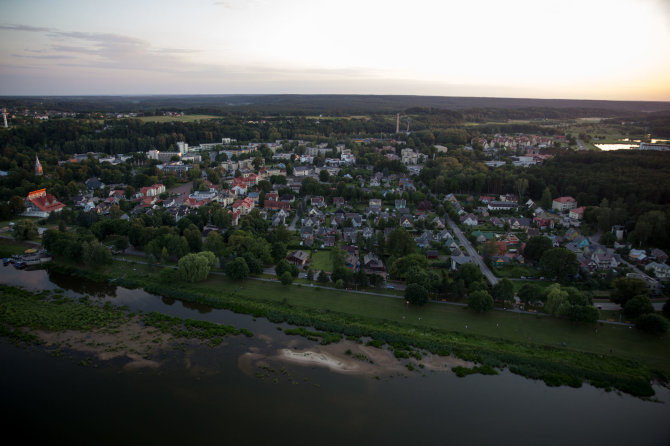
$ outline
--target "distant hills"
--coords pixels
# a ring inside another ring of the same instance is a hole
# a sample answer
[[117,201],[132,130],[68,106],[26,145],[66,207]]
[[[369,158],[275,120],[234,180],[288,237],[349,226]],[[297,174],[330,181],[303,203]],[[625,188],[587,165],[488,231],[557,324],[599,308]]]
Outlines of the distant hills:
[[458,111],[484,109],[562,109],[583,110],[577,115],[585,115],[584,110],[591,116],[612,116],[618,114],[670,111],[670,102],[583,100],[504,98],[426,96],[395,95],[272,95],[184,95],[106,96],[0,96],[0,105],[9,107],[16,106],[43,107],[47,109],[81,112],[93,111],[114,112],[169,110],[197,110],[201,112],[226,112],[245,111],[312,114],[343,114],[400,112],[412,108],[440,109]]

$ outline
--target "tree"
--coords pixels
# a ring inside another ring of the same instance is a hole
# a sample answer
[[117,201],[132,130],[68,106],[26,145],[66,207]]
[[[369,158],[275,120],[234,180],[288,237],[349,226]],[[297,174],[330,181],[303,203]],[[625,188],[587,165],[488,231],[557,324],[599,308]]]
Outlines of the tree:
[[330,178],[330,175],[328,171],[324,169],[319,172],[319,180],[322,182],[328,182]]
[[416,249],[416,244],[409,233],[403,228],[399,228],[392,230],[388,237],[387,249],[390,255],[397,258],[412,254]]
[[546,299],[543,288],[539,285],[534,283],[526,283],[520,288],[518,293],[519,299],[523,302],[527,304],[532,304],[539,301],[543,303]]
[[289,285],[293,282],[293,278],[290,272],[289,271],[285,271],[280,277],[280,280],[283,285]]
[[493,309],[494,305],[493,299],[489,293],[483,290],[479,290],[474,292],[469,295],[468,300],[468,307],[472,310],[478,313],[483,313]]
[[312,281],[314,280],[314,271],[310,268],[309,268],[306,275],[307,280],[311,282]]
[[627,318],[631,320],[635,320],[643,314],[654,313],[655,311],[650,299],[645,295],[639,295],[634,297],[627,301],[623,307],[623,313]]
[[638,318],[635,325],[639,330],[644,331],[651,334],[658,335],[663,334],[669,330],[670,324],[667,319],[662,316],[655,313],[649,313],[643,315]]
[[541,198],[540,202],[540,206],[546,210],[550,210],[552,207],[552,195],[551,191],[549,187],[546,187],[543,192]]
[[623,306],[631,299],[636,296],[648,294],[646,284],[642,279],[630,278],[619,278],[614,281],[615,289],[610,298],[611,302],[617,303]]
[[210,231],[207,236],[203,245],[203,249],[213,252],[215,256],[220,257],[224,256],[226,247],[222,236],[218,233],[214,231]]
[[483,275],[480,269],[476,264],[472,263],[467,263],[462,265],[461,265],[458,271],[458,277],[463,279],[465,286],[468,287],[474,282],[482,281]]
[[112,263],[112,255],[110,250],[95,240],[90,242],[84,242],[82,245],[82,261],[87,265],[93,266],[95,267]]
[[191,252],[199,252],[202,247],[202,236],[201,232],[195,224],[191,224],[183,231],[183,235],[186,239]]
[[317,277],[317,281],[320,283],[324,284],[329,282],[330,279],[329,279],[328,275],[324,270],[320,271]]
[[548,277],[555,277],[560,281],[566,281],[574,277],[579,272],[579,264],[577,260],[576,254],[564,248],[551,248],[543,253],[541,257],[539,266],[544,275]]
[[427,303],[429,295],[427,290],[422,286],[416,283],[408,284],[405,291],[405,299],[414,305],[421,306]]
[[395,279],[406,279],[408,272],[413,269],[425,270],[428,266],[428,262],[425,256],[417,253],[418,254],[412,254],[399,258],[392,263],[388,273]]
[[493,287],[492,292],[494,299],[501,302],[510,301],[514,298],[514,287],[511,281],[505,278],[501,280]]
[[530,261],[535,262],[539,261],[544,253],[545,252],[553,248],[553,243],[549,238],[542,236],[532,236],[528,241],[524,250],[524,258]]
[[616,242],[616,237],[612,232],[608,231],[605,231],[601,236],[599,240],[600,245],[601,244],[609,247],[613,247],[615,242]]
[[199,255],[205,258],[208,262],[208,264],[210,268],[210,270],[217,267],[218,265],[218,259],[216,255],[213,252],[209,251],[203,251],[199,253]]
[[193,253],[192,254],[188,254],[181,258],[178,263],[178,272],[181,279],[191,283],[204,280],[207,278],[210,270],[210,265],[207,256]]
[[16,222],[13,228],[12,233],[15,239],[19,241],[33,239],[37,237],[38,233],[37,225],[31,220],[24,219]]
[[568,293],[564,290],[562,290],[560,284],[553,284],[545,290],[546,302],[544,306],[544,310],[548,313],[556,316],[560,316],[562,310],[564,310],[565,305],[569,305],[568,298]]
[[250,272],[249,268],[246,262],[243,257],[237,257],[231,262],[227,263],[224,270],[227,276],[234,280],[240,281],[245,280],[248,276]]

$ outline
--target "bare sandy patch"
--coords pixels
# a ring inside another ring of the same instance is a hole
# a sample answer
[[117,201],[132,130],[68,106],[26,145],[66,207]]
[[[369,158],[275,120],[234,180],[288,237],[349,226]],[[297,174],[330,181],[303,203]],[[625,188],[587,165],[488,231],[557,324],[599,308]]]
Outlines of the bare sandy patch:
[[406,364],[412,364],[415,368],[419,367],[425,370],[438,371],[447,371],[456,366],[472,367],[472,363],[453,357],[444,357],[430,354],[424,355],[421,360],[411,359],[399,360],[391,351],[363,345],[350,341],[345,341],[324,346],[320,345],[301,350],[287,348],[279,350],[276,359],[306,366],[318,366],[325,367],[337,373],[349,373],[376,376],[387,374],[404,373],[408,371]]
[[148,359],[149,353],[164,349],[167,343],[173,339],[171,335],[163,333],[153,327],[144,327],[136,316],[128,322],[116,328],[104,328],[87,331],[70,330],[58,332],[33,331],[48,347],[53,346],[69,348],[80,352],[93,354],[100,360],[105,361],[125,357],[132,360],[124,367],[130,369],[149,367],[154,368],[160,366],[159,362]]

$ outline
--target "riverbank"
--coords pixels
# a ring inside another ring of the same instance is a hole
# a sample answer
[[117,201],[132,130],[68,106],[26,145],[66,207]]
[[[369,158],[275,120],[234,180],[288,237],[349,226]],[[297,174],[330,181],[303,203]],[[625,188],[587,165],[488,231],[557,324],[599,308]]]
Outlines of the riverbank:
[[[266,282],[234,283],[220,277],[214,277],[198,284],[161,284],[152,279],[152,273],[138,265],[135,272],[128,264],[125,269],[119,270],[119,265],[114,265],[115,277],[124,277],[114,282],[127,286],[143,287],[147,292],[265,318],[276,323],[284,322],[305,327],[313,327],[325,333],[337,334],[336,340],[345,335],[356,340],[368,336],[402,356],[418,349],[445,356],[453,355],[462,359],[502,369],[507,368],[513,372],[530,378],[543,380],[549,385],[567,385],[578,387],[584,381],[600,387],[617,389],[638,396],[651,396],[653,392],[650,382],[655,378],[666,382],[669,368],[653,366],[668,360],[662,349],[667,345],[667,339],[648,338],[646,342],[654,347],[631,352],[652,361],[635,361],[611,355],[576,350],[573,344],[562,346],[558,337],[551,346],[455,331],[442,319],[436,328],[431,322],[445,311],[442,305],[428,306],[418,309],[399,304],[399,300],[373,296],[363,299],[356,296],[330,295],[325,289],[318,293],[306,287],[293,287],[289,290],[281,285]],[[546,323],[554,327],[559,324],[576,339],[586,330],[598,339],[600,348],[612,343],[610,335],[617,327],[592,326],[584,327],[546,318],[541,321],[527,316],[504,314],[474,315],[466,310],[458,309],[459,325],[466,319],[472,325],[491,325],[491,321],[503,317],[513,316],[515,320],[505,319],[504,323],[510,325],[518,321],[520,326],[530,321],[540,332]],[[60,271],[99,279],[112,279],[104,271],[92,272],[76,268],[53,265]],[[393,320],[368,314],[383,314],[395,304],[395,314],[415,314],[410,320]],[[351,299],[358,310],[345,313],[328,309],[337,306],[342,307],[342,299]],[[629,341],[637,343],[639,334],[625,331]],[[249,294],[248,286],[255,290],[260,284],[268,287],[262,292]],[[306,297],[308,305],[302,303]]]

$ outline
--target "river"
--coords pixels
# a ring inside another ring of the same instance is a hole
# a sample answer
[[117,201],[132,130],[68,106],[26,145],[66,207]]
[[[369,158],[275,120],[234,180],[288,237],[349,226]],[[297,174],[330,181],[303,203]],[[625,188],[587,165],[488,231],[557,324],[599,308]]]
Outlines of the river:
[[[0,381],[2,385],[2,413],[6,436],[17,431],[21,443],[118,444],[174,444],[223,443],[230,444],[428,444],[595,445],[670,445],[670,390],[655,385],[656,401],[648,401],[583,385],[579,390],[567,387],[551,388],[540,382],[504,372],[497,376],[472,375],[462,379],[449,372],[411,372],[375,377],[336,373],[322,367],[297,365],[270,359],[279,348],[304,348],[316,345],[304,339],[285,335],[267,320],[162,298],[145,292],[96,283],[42,271],[19,271],[7,266],[0,269],[0,282],[35,290],[60,288],[73,297],[85,294],[129,306],[132,310],[157,311],[173,315],[220,322],[250,329],[256,334],[253,338],[231,337],[218,347],[203,346],[165,352],[159,368],[126,370],[121,360],[94,361],[95,368],[78,365],[84,355],[69,351],[63,356],[52,356],[42,348],[21,348],[0,341]],[[270,372],[262,372],[242,359],[251,351],[267,355]]]

